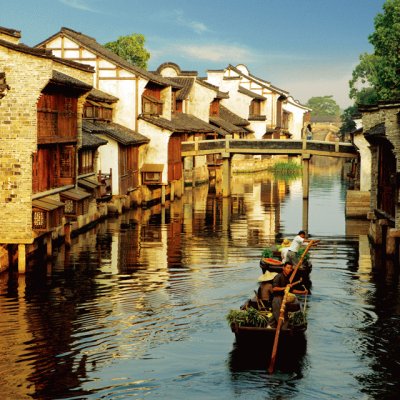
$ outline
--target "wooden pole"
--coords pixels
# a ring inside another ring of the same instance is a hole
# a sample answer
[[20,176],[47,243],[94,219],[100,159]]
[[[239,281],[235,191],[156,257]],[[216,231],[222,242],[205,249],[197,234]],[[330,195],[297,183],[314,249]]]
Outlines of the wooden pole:
[[276,329],[275,335],[271,357],[270,364],[268,369],[268,373],[273,374],[276,359],[279,340],[280,332],[282,325],[284,321],[285,309],[287,296],[292,286],[294,286],[301,281],[299,281],[292,284],[293,280],[298,269],[301,266],[305,256],[309,250],[316,241],[311,240],[305,249],[300,259],[292,273],[289,279],[290,284],[286,286],[284,294],[281,305],[279,317]]
[[290,290],[290,285],[287,285],[285,289],[284,295],[281,304],[279,317],[277,325],[276,330],[270,362],[268,370],[268,373],[273,374],[276,359],[279,340],[280,331],[284,320],[285,309],[286,307],[287,296]]

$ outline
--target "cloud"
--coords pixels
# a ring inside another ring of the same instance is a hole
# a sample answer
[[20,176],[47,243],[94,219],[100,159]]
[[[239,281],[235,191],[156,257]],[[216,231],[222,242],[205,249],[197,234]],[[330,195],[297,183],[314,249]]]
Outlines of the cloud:
[[189,28],[190,29],[196,33],[201,34],[205,32],[211,32],[209,28],[203,23],[198,21],[190,20],[185,17],[183,11],[177,9],[173,11],[173,18],[178,25]]
[[90,3],[90,0],[59,0],[60,2],[61,3],[72,8],[74,8],[80,10],[92,12],[100,12],[100,11],[90,6],[88,3]]
[[206,62],[227,62],[230,60],[245,60],[250,61],[255,59],[256,55],[252,53],[252,51],[244,47],[238,45],[222,44],[194,44],[182,43],[173,45],[169,44],[163,45],[157,48],[149,49],[153,59],[154,58],[160,58],[164,57],[171,58],[176,58],[177,55],[184,58],[189,58],[193,60],[198,60]]

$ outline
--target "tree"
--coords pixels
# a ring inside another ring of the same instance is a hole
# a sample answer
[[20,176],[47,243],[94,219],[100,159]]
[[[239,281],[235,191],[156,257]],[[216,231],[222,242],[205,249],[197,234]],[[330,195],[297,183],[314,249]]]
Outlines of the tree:
[[150,53],[144,48],[145,39],[144,35],[135,33],[130,35],[125,36],[121,36],[115,41],[104,44],[104,48],[105,47],[113,52],[122,58],[126,60],[134,65],[147,70],[147,63],[150,57]]
[[[352,78],[349,82],[350,90],[350,97],[360,104],[371,104],[372,99],[379,100],[392,100],[400,98],[400,0],[386,0],[383,6],[384,13],[376,15],[374,21],[375,31],[368,37],[369,41],[374,47],[374,54],[365,53],[359,56],[360,62],[352,72]],[[361,93],[366,88],[367,92]],[[362,97],[367,93],[368,97]],[[365,103],[360,100],[368,101]]]
[[312,114],[317,117],[339,117],[340,113],[340,107],[333,98],[334,97],[330,95],[328,96],[313,97],[308,100],[306,105],[312,109]]
[[339,130],[339,133],[342,138],[343,141],[344,139],[346,134],[353,132],[356,128],[356,124],[354,120],[354,117],[358,114],[358,110],[357,106],[354,105],[349,107],[344,110],[340,117],[341,118],[342,124]]

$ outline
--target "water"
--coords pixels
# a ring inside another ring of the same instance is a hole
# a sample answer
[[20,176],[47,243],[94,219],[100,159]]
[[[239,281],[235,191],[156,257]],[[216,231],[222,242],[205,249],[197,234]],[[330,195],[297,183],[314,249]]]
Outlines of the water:
[[389,263],[371,259],[367,236],[367,222],[345,221],[344,213],[346,185],[340,177],[340,165],[312,167],[308,228],[311,237],[321,239],[320,245],[312,251],[312,294],[308,300],[308,329],[304,345],[278,357],[276,372],[270,376],[266,371],[269,360],[262,347],[253,355],[239,350],[225,319],[229,310],[238,307],[252,294],[261,271],[258,264],[262,248],[275,243],[275,235],[293,237],[302,226],[302,206],[301,181],[275,182],[266,174],[236,177],[231,200],[215,199],[204,187],[185,192],[185,197],[164,209],[132,210],[120,217],[106,221],[91,231],[76,238],[70,251],[60,247],[52,264],[45,265],[38,260],[33,261],[33,271],[22,277],[10,272],[0,276],[0,383],[4,399],[249,399],[392,399],[399,391],[399,351],[400,313],[398,271]]

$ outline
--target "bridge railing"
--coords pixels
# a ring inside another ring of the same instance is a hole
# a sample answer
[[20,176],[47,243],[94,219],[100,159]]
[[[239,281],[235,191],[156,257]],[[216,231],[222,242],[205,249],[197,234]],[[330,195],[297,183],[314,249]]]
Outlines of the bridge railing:
[[218,153],[241,154],[287,154],[292,155],[311,154],[338,157],[355,157],[357,154],[357,150],[353,144],[342,142],[332,142],[312,140],[311,141],[301,140],[287,140],[275,139],[261,140],[233,139],[198,140],[189,142],[182,142],[181,149],[183,156],[190,156],[212,154]]

